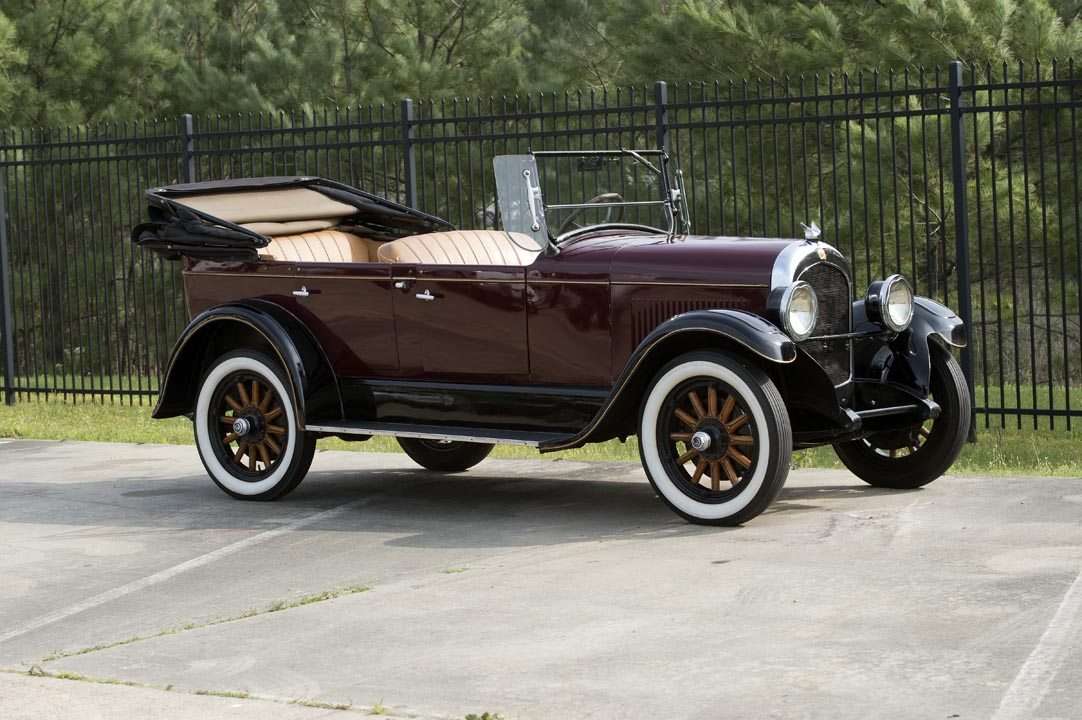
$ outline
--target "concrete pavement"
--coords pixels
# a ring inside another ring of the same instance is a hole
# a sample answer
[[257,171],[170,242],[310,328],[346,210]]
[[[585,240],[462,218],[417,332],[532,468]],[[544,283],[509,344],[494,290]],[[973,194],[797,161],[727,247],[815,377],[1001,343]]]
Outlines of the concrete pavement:
[[[839,471],[796,471],[772,510],[740,529],[701,528],[683,523],[657,500],[634,464],[489,460],[465,474],[443,476],[422,472],[403,455],[327,452],[318,454],[311,475],[289,499],[275,503],[233,502],[212,485],[191,447],[17,441],[0,444],[0,666],[20,675],[0,672],[0,711],[36,709],[34,697],[54,700],[46,717],[121,717],[125,701],[133,708],[160,701],[167,717],[320,717],[342,711],[285,704],[291,700],[314,701],[401,716],[456,717],[488,711],[510,718],[1078,718],[1082,699],[1082,479],[947,477],[917,492],[881,491]],[[136,687],[27,676],[31,666],[49,674],[136,682]],[[253,694],[261,700],[199,695],[194,692]]]

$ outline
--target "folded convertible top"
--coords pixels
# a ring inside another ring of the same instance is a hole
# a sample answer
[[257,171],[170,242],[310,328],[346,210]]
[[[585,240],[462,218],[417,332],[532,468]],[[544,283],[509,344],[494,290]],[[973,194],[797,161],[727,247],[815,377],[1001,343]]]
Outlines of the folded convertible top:
[[153,188],[146,192],[150,221],[139,225],[132,231],[132,242],[170,259],[185,257],[200,259],[256,261],[259,249],[269,244],[269,236],[298,233],[335,226],[347,227],[372,239],[391,240],[411,235],[453,229],[453,225],[441,219],[331,180],[315,177],[263,177],[175,185]]

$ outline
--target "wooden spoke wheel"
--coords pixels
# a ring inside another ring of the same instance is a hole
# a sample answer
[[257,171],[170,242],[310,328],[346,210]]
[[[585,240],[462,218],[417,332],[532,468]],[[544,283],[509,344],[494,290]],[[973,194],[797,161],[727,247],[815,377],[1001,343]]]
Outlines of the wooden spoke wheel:
[[254,480],[262,479],[268,476],[285,453],[289,442],[286,427],[282,424],[285,411],[282,399],[272,385],[261,377],[247,371],[240,371],[229,375],[220,382],[213,403],[218,420],[217,431],[220,441],[217,451],[220,461],[227,463],[239,477]]
[[239,350],[225,355],[212,364],[204,376],[197,400],[193,419],[197,446],[203,463],[214,482],[227,493],[239,499],[269,500],[284,496],[299,484],[307,472],[315,452],[315,437],[300,426],[291,393],[291,385],[278,365],[265,355],[253,351]]
[[665,406],[667,421],[661,427],[665,461],[675,474],[686,477],[687,486],[685,490],[704,500],[721,500],[749,476],[758,454],[758,430],[750,412],[731,387],[713,378],[698,378],[687,381],[671,394]]
[[721,352],[692,352],[675,359],[657,373],[644,399],[639,420],[639,448],[644,470],[660,497],[678,514],[695,523],[721,525],[741,524],[764,511],[778,494],[788,474],[792,445],[789,418],[777,389],[762,370],[741,357]]

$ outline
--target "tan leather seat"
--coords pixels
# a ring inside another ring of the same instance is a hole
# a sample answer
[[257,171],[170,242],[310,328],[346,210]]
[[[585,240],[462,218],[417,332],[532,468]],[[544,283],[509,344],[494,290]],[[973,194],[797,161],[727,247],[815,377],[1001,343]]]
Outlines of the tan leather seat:
[[353,234],[335,230],[321,230],[321,231],[274,237],[270,238],[270,243],[260,250],[260,255],[269,260],[300,262],[320,262],[341,263],[376,262],[376,250],[379,244]]
[[506,232],[493,230],[462,230],[416,235],[400,239],[381,245],[378,251],[378,259],[384,262],[429,264],[526,266],[532,263],[541,250],[530,250],[538,245],[530,236],[520,233],[511,233],[513,241]]

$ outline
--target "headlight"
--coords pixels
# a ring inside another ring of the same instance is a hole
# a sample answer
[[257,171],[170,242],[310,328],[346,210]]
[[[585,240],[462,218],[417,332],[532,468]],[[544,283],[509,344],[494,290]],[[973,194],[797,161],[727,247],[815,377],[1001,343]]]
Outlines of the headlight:
[[807,282],[797,281],[786,288],[780,303],[779,312],[784,328],[791,338],[796,341],[801,341],[810,336],[817,322],[818,303],[815,291]]
[[865,302],[869,319],[880,322],[894,332],[901,332],[908,328],[913,317],[914,295],[912,287],[903,276],[895,274],[882,281],[873,282],[869,287]]

